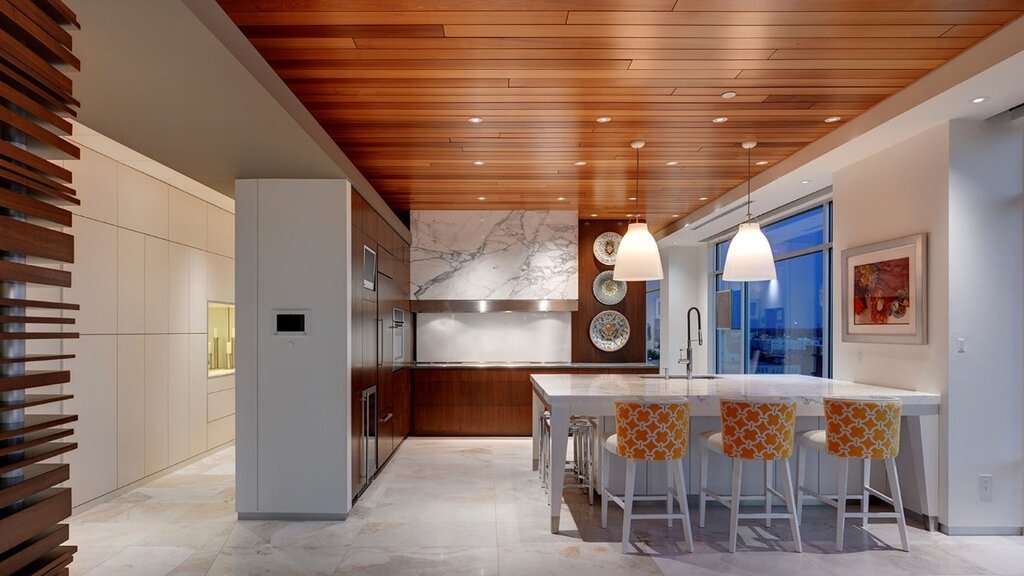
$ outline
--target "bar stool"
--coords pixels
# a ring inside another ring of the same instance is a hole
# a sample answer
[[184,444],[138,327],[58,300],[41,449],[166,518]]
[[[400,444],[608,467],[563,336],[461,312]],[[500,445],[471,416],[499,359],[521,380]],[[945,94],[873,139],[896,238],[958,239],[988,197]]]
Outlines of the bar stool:
[[[601,473],[602,477],[601,527],[606,529],[608,502],[612,501],[623,508],[622,553],[628,552],[631,522],[635,519],[666,519],[670,528],[673,524],[673,519],[678,518],[684,520],[684,531],[690,553],[694,551],[694,547],[683,472],[682,459],[688,450],[690,409],[689,401],[655,404],[636,402],[616,402],[616,433],[609,437],[604,444],[605,451],[626,459],[626,483],[624,500],[609,491],[610,464],[607,458],[603,460]],[[667,494],[663,496],[635,496],[635,480],[638,461],[665,461],[667,470]],[[633,514],[634,501],[662,500],[666,502],[666,514]],[[675,514],[673,498],[680,503],[680,512]]]
[[[739,519],[765,519],[768,526],[772,518],[789,519],[796,552],[802,552],[789,458],[792,453],[796,410],[796,402],[758,399],[724,399],[720,401],[721,432],[705,432],[700,435],[700,483],[699,526],[704,528],[706,503],[708,499],[713,499],[730,509],[730,552],[735,553]],[[744,460],[760,460],[766,463],[765,512],[740,514],[742,469]],[[720,496],[707,487],[709,450],[730,457],[732,461],[732,491],[729,497]],[[785,484],[783,493],[778,492],[769,482],[774,461],[782,461],[782,470]],[[772,496],[785,500],[787,513],[771,513]]]
[[[570,418],[569,434],[573,441],[573,459],[565,464],[570,464],[568,472],[572,474],[575,483],[563,485],[565,487],[584,488],[587,492],[590,506],[594,504],[595,484],[595,473],[594,448],[597,425],[596,419],[582,416],[574,416]],[[546,490],[550,484],[549,454],[550,450],[551,418],[549,410],[541,414],[539,423],[540,437],[540,460],[539,473],[543,486]],[[563,474],[567,471],[563,465]]]
[[[846,399],[825,398],[824,407],[826,429],[800,432],[797,436],[798,449],[797,462],[797,495],[805,493],[837,508],[836,549],[842,552],[845,518],[859,518],[866,528],[869,518],[896,518],[903,547],[909,553],[910,548],[895,460],[899,452],[900,421],[902,401],[892,398]],[[839,458],[837,498],[831,499],[802,485],[807,449],[817,450]],[[860,497],[861,513],[846,513],[849,464],[851,458],[863,461],[863,483]],[[870,486],[870,469],[872,460],[884,460],[892,497],[885,495]],[[871,494],[894,507],[894,512],[867,512]],[[802,515],[802,501],[798,506],[798,516]]]

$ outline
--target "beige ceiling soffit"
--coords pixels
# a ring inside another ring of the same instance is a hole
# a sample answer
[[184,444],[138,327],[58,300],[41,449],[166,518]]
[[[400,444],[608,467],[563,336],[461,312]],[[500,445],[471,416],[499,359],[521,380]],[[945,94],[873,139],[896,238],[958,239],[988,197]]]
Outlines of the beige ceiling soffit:
[[215,0],[182,0],[182,2],[239,61],[296,122],[339,167],[353,186],[367,201],[406,241],[411,242],[411,232],[398,218],[369,182],[343,152],[270,66],[220,7]]
[[[808,145],[753,178],[751,184],[755,191],[799,169],[815,159],[863,135],[936,96],[1024,50],[1024,18],[1018,18],[954,58],[849,122]],[[672,223],[654,234],[656,239],[660,240],[745,198],[747,194],[745,181],[727,193],[685,217]]]
[[233,214],[235,213],[235,201],[200,182],[195,180],[96,131],[74,120],[70,120],[73,127],[73,134],[66,138],[82,147],[88,148],[113,160],[148,175],[197,198]]

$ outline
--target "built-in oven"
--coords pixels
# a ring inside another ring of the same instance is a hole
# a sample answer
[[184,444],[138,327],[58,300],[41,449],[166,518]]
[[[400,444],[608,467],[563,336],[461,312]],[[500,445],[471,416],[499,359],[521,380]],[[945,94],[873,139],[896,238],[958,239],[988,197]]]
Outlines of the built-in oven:
[[401,369],[405,361],[405,314],[404,310],[398,308],[394,308],[392,314],[392,353],[393,359],[392,370],[396,371]]
[[377,470],[377,440],[378,436],[377,425],[377,386],[372,386],[362,392],[362,441],[363,455],[360,473],[362,488],[369,484]]

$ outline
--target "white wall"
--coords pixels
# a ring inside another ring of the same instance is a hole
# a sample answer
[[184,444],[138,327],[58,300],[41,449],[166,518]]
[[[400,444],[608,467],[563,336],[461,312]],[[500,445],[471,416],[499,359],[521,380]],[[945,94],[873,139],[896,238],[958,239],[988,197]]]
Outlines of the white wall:
[[[341,518],[347,514],[351,504],[350,451],[350,347],[351,319],[350,300],[351,186],[342,180],[239,180],[236,185],[238,262],[238,365],[237,410],[238,422],[236,507],[241,517]],[[274,335],[274,309],[309,310],[308,336],[289,337]]]
[[[62,405],[63,412],[78,414],[74,438],[79,448],[63,457],[70,463],[73,505],[80,505],[234,439],[233,424],[225,434],[206,418],[209,386],[206,375],[206,299],[233,302],[234,215],[84,146],[81,150],[81,159],[62,163],[71,173],[82,206],[72,206],[75,262],[64,267],[72,273],[73,287],[65,289],[32,287],[33,295],[81,305],[81,311],[67,313],[77,321],[64,329],[80,333],[80,338],[63,341],[63,352],[77,354],[62,367],[72,371],[72,381],[62,389],[76,397]],[[31,342],[32,352],[60,350],[61,342]],[[233,415],[223,414],[224,421],[233,421]]]
[[416,362],[571,362],[571,312],[516,313],[418,313],[416,319]]
[[[957,121],[928,130],[834,174],[834,286],[841,277],[841,253],[844,249],[922,232],[928,233],[928,342],[924,345],[843,343],[840,323],[834,323],[833,370],[836,378],[944,394],[938,430],[930,431],[937,439],[936,446],[925,448],[926,469],[938,469],[939,489],[933,500],[944,528],[955,533],[1019,531],[1021,526],[1022,454],[1020,415],[1022,373],[1020,351],[1022,313],[1019,298],[1022,288],[1021,252],[1000,247],[1021,247],[1021,133],[990,123]],[[907,507],[916,510],[918,478],[901,457],[901,482]],[[993,473],[996,487],[994,503],[981,503],[978,492],[978,474]],[[960,336],[968,338],[967,354],[955,354],[955,338]],[[833,309],[838,313],[842,304],[840,290],[834,290]]]
[[[1024,340],[1024,307],[1020,301],[1024,290],[1022,254],[1018,249],[1024,238],[1024,131],[1004,121],[956,121],[950,122],[949,251],[949,340],[943,343],[949,349],[948,422],[948,527],[961,532],[987,531],[1024,527],[1021,511],[1024,482],[1020,467],[1024,454],[1020,405],[1024,395],[1024,370],[1019,344]],[[978,499],[979,474],[993,474],[994,498],[990,503]],[[959,353],[956,346],[957,338],[965,339],[965,353]]]
[[[701,312],[704,341],[703,347],[693,341],[694,374],[708,373],[714,365],[709,359],[710,341],[715,336],[714,321],[708,315],[708,275],[707,250],[706,246],[692,247],[673,246],[662,248],[661,253],[665,276],[661,284],[661,370],[668,369],[670,374],[685,374],[687,368],[678,362],[681,350],[686,348],[687,309],[695,305]],[[691,334],[697,338],[696,323]]]

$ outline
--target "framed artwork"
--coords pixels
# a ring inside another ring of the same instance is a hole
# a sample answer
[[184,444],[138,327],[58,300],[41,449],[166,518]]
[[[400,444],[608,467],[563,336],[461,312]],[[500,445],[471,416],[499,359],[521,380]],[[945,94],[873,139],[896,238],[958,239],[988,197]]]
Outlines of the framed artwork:
[[843,341],[903,344],[923,344],[927,342],[926,321],[926,234],[919,234],[842,251],[842,301]]

